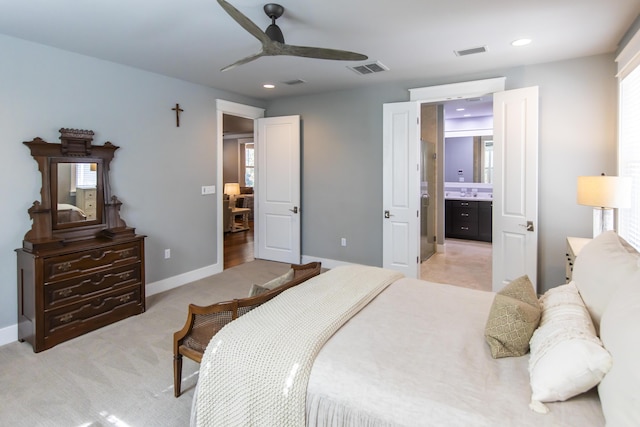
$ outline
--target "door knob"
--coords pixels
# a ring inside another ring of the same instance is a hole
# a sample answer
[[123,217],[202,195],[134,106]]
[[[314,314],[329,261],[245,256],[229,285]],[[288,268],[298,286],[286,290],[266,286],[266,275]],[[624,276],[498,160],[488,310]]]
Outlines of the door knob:
[[390,211],[389,210],[385,210],[384,213],[384,217],[388,219],[389,218],[394,215],[390,214]]
[[533,221],[527,221],[527,223],[525,224],[519,224],[520,226],[525,228],[527,232],[528,231],[533,232],[534,230]]
[[295,214],[299,213],[298,212],[298,207],[296,206],[295,205],[293,209],[288,209]]

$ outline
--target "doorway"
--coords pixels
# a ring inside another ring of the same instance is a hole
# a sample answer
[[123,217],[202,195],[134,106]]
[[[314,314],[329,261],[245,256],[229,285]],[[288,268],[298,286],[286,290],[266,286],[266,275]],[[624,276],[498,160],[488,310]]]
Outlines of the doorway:
[[[491,279],[492,173],[493,95],[489,95],[432,103],[421,104],[421,221],[420,226],[421,252],[420,278],[440,282],[446,279],[478,289],[491,290]],[[437,188],[441,188],[442,197],[437,197]],[[442,220],[436,221],[438,211]],[[455,204],[466,205],[456,209]]]
[[[219,142],[217,145],[216,166],[217,210],[217,260],[218,268],[222,271],[225,267],[225,235],[225,228],[229,223],[229,214],[225,215],[224,200],[224,143],[225,123],[227,126],[227,135],[233,130],[237,133],[242,134],[249,134],[252,138],[253,132],[254,120],[260,118],[264,117],[264,109],[219,99],[216,99],[216,136],[215,140]],[[243,250],[255,250],[255,243],[243,242]],[[244,120],[238,122],[251,127],[237,128],[235,122],[237,117]],[[257,231],[257,227],[252,227],[251,232],[251,237],[253,240],[253,235]],[[250,257],[253,258],[253,252]]]
[[254,186],[255,182],[254,141],[254,120],[228,114],[223,114],[223,186],[222,196],[224,240],[224,269],[232,267],[254,260]]

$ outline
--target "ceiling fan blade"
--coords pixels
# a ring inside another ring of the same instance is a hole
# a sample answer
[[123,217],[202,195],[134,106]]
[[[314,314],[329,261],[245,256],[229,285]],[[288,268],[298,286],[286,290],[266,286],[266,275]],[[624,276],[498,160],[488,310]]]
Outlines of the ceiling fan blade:
[[354,61],[360,61],[367,60],[368,56],[358,53],[348,51],[333,49],[290,45],[277,43],[273,43],[277,46],[278,53],[276,54],[320,59]]
[[243,28],[256,38],[263,43],[271,40],[259,27],[243,14],[232,5],[224,0],[217,0],[221,7]]
[[221,72],[223,72],[244,64],[245,64],[259,58],[266,55],[262,51],[258,53],[244,58],[240,60],[221,69]]

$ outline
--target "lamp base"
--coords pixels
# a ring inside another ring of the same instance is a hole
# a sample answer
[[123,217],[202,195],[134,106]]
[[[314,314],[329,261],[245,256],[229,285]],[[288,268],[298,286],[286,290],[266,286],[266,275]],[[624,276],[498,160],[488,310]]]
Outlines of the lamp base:
[[613,209],[607,208],[593,208],[593,237],[595,238],[600,234],[605,231],[614,229]]

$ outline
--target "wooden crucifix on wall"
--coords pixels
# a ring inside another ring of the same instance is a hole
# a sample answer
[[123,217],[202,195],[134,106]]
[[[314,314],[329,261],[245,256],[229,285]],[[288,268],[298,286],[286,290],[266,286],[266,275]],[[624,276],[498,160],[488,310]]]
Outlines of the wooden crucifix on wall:
[[180,113],[184,111],[184,110],[180,108],[179,104],[178,103],[174,106],[176,107],[171,109],[176,112],[176,126],[179,127],[180,127]]

